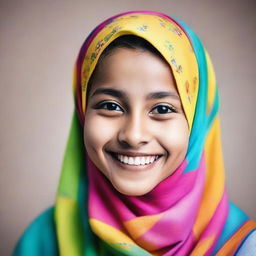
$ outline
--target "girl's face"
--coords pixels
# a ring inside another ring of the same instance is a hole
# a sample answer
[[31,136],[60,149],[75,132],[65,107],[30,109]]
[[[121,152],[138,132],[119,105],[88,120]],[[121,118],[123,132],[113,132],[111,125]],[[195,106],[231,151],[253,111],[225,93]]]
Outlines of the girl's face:
[[143,195],[150,191],[158,184],[174,172],[184,159],[187,151],[189,136],[188,124],[184,114],[180,98],[169,66],[159,57],[147,51],[122,48],[117,48],[109,55],[105,57],[99,66],[90,91],[85,115],[84,138],[85,146],[90,158],[99,169],[120,193],[136,196]]

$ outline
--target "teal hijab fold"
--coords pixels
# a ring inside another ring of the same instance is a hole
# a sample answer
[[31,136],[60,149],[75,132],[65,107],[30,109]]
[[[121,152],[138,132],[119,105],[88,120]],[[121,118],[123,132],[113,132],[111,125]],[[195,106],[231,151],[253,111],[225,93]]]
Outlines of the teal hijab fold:
[[53,217],[54,213],[54,208],[52,207],[47,210],[32,222],[28,229],[25,232],[19,241],[12,255],[15,256],[44,256],[48,255],[50,256],[59,255],[58,251],[56,233],[54,219]]

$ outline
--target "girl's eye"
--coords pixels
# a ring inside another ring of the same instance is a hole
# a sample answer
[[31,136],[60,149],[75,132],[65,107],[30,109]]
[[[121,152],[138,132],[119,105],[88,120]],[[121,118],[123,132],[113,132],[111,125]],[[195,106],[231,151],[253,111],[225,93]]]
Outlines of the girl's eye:
[[96,109],[104,109],[110,111],[123,112],[123,110],[118,104],[111,102],[102,102],[104,103],[100,103],[97,107],[96,105]]
[[176,109],[174,107],[166,105],[159,105],[154,108],[153,109],[151,112],[153,114],[167,114],[172,113],[174,113],[172,112],[177,113]]

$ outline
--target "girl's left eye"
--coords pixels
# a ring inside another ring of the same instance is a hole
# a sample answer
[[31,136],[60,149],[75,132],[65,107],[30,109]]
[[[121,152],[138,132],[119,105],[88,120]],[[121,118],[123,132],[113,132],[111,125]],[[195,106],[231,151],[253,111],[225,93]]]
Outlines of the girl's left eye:
[[177,113],[176,109],[174,107],[166,105],[159,105],[155,107],[154,107],[152,111],[150,112],[153,114],[165,114],[174,113],[172,112]]

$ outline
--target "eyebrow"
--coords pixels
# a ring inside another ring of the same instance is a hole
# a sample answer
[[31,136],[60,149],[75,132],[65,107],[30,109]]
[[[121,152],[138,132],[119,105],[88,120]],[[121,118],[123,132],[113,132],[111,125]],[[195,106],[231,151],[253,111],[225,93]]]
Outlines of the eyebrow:
[[[110,88],[99,88],[95,90],[91,97],[94,97],[95,95],[104,94],[112,96],[118,98],[123,99],[127,99],[128,97],[126,93],[121,90],[118,90]],[[157,99],[168,98],[168,97],[180,100],[180,99],[179,95],[175,92],[163,91],[156,91],[158,92],[153,92],[147,95],[146,99],[148,100],[153,99]]]

